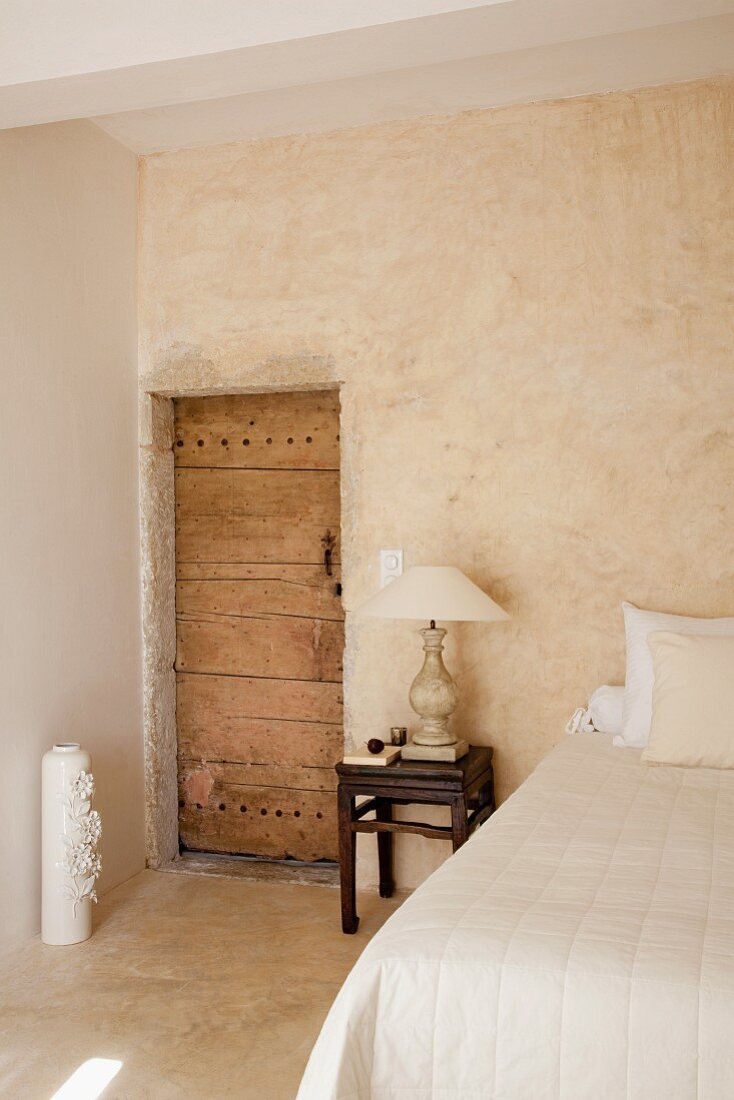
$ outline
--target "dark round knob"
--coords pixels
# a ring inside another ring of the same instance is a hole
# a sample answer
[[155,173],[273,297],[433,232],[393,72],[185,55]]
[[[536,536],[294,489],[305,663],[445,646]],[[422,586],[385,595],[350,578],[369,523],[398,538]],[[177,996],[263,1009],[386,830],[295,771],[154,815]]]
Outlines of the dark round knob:
[[383,741],[378,738],[373,738],[368,741],[367,745],[368,751],[372,754],[376,755],[382,752],[385,746]]

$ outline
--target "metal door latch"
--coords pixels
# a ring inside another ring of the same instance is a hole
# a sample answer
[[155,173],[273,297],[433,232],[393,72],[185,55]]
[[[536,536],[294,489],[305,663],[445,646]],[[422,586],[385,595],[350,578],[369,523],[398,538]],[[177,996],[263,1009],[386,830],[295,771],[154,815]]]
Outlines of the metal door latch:
[[333,550],[336,543],[336,538],[328,528],[326,534],[322,537],[321,542],[324,548],[324,563],[325,571],[327,576],[332,576],[332,560]]

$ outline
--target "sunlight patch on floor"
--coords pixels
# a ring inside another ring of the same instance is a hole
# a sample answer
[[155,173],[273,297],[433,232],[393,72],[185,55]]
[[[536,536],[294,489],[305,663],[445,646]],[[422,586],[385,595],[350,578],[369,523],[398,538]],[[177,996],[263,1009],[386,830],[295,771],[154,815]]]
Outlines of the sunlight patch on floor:
[[97,1100],[122,1066],[122,1062],[118,1060],[99,1058],[92,1058],[83,1063],[52,1096],[50,1100]]

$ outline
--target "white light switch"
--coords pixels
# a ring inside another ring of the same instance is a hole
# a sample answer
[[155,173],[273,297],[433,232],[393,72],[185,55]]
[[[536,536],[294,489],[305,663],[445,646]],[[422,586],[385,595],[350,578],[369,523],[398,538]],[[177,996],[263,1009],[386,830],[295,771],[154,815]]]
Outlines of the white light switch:
[[382,549],[380,552],[380,587],[383,588],[389,583],[402,575],[403,569],[403,553],[402,549]]

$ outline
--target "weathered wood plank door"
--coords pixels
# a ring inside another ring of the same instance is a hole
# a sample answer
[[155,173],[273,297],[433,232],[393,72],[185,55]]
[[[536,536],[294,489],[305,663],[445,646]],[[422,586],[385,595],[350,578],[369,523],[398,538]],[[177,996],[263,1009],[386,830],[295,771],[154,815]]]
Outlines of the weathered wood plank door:
[[344,634],[340,589],[339,397],[334,391],[180,398],[175,401],[177,708],[180,842],[187,849],[314,861],[337,857],[334,765],[342,756],[342,661]]

